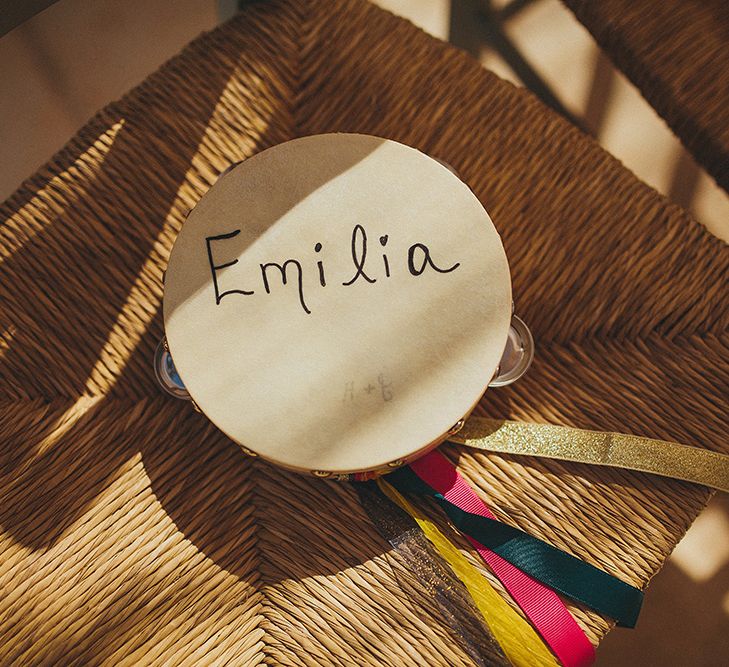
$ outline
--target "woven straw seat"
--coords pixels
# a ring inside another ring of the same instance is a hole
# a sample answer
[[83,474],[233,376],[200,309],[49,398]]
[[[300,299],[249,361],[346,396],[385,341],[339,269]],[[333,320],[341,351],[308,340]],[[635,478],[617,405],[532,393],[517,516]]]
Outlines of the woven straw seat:
[[[379,665],[472,664],[433,609],[427,588],[379,536],[363,511],[352,486],[288,473],[245,455],[188,404],[160,394],[150,363],[161,335],[162,276],[171,245],[189,210],[229,164],[299,135],[350,130],[393,138],[451,163],[487,208],[501,234],[511,263],[515,303],[535,334],[538,354],[529,375],[511,388],[488,391],[476,413],[594,429],[624,431],[726,451],[727,311],[721,284],[729,268],[729,251],[685,214],[638,180],[600,147],[527,93],[483,70],[469,57],[361,0],[271,3],[250,4],[235,20],[197,40],[123,99],[101,111],[0,209],[0,665],[12,664],[375,664]],[[443,448],[501,518],[634,584],[643,585],[652,577],[710,496],[704,488],[642,474],[534,459],[483,454],[450,445]],[[595,644],[612,623],[592,612],[570,606]]]
[[617,66],[628,76],[658,113],[662,116],[688,149],[725,190],[729,191],[729,48],[729,5],[723,0],[602,0],[598,2],[587,0],[564,0]]

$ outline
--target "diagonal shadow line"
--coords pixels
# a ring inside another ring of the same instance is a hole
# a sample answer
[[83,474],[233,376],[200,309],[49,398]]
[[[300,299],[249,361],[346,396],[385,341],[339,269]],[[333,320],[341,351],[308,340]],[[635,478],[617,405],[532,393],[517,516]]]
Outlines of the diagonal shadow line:
[[[97,183],[99,171],[119,130],[124,124],[123,114],[118,105],[113,104],[97,114],[62,151],[52,158],[49,163],[27,181],[6,201],[0,205],[0,219],[4,222],[0,226],[1,252],[0,265],[15,255],[36,236],[54,224],[58,218],[68,213],[88,194],[91,186]],[[71,175],[74,170],[81,174],[80,178]]]
[[[599,46],[603,48],[617,68],[633,82],[647,101],[669,125],[687,149],[725,191],[729,192],[729,147],[725,139],[715,128],[710,126],[681,100],[677,99],[671,82],[655,73],[651,62],[645,60],[638,44],[618,26],[607,23],[607,29],[602,29],[600,16],[599,3],[579,2],[568,0],[567,5],[579,22],[589,29]],[[729,24],[729,14],[726,3],[721,0],[711,0],[710,10],[725,33]]]
[[77,164],[80,159],[114,123],[121,120],[124,114],[120,102],[113,102],[93,115],[88,121],[65,146],[51,156],[47,163],[39,168],[34,174],[23,181],[13,193],[4,201],[0,203],[0,219],[5,224],[8,219],[30,204],[40,191],[47,186],[52,179]]
[[[80,395],[120,310],[162,227],[172,213],[175,199],[206,127],[205,121],[199,124],[199,134],[178,143],[177,160],[155,164],[165,173],[154,192],[149,193],[144,169],[130,169],[130,154],[142,163],[155,165],[154,156],[145,145],[156,136],[157,129],[140,115],[127,117],[85,198],[111,206],[113,211],[104,221],[97,218],[98,210],[81,202],[72,204],[57,219],[25,244],[0,267],[6,303],[2,316],[2,328],[20,322],[13,342],[2,361],[2,374],[29,394],[50,398],[58,394],[75,397]],[[203,121],[210,117],[231,73],[221,68],[214,90],[201,100],[204,106]],[[129,178],[123,189],[115,191],[115,176],[125,172]]]
[[589,92],[583,115],[584,124],[593,137],[599,138],[603,130],[617,81],[615,71],[606,55],[600,49],[596,50]]
[[[339,151],[331,155],[331,159],[321,169],[305,174],[298,174],[294,177],[282,170],[276,185],[276,196],[268,202],[264,220],[266,227],[259,226],[258,236],[237,236],[226,241],[224,250],[230,258],[241,258],[245,251],[259,238],[271,230],[280,219],[318,189],[345,172],[372,153],[376,148],[357,145],[350,151]],[[164,308],[167,320],[172,317],[176,309],[185,305],[186,301],[203,290],[210,290],[212,283],[212,274],[206,272],[190,277],[190,271],[178,261],[173,275],[171,267],[168,271],[168,280],[177,279],[178,288],[165,296]],[[226,215],[220,215],[221,209],[217,209],[220,221],[217,228],[206,225],[204,233],[208,235],[231,232],[244,225],[253,226],[251,218],[257,218],[244,204],[239,211],[229,206],[225,209]],[[263,163],[280,160],[280,158],[259,154],[248,159],[244,168],[254,169],[259,161]],[[186,223],[187,230],[196,228],[196,216],[193,211]],[[206,251],[205,243],[200,243],[199,254],[204,255]],[[202,198],[200,209],[210,202]],[[384,140],[374,142],[378,147]],[[276,262],[284,259],[275,258]]]
[[[28,394],[50,399],[59,394],[73,402],[84,393],[86,383],[130,290],[156,239],[157,233],[169,216],[180,185],[184,179],[200,137],[192,137],[176,164],[169,164],[163,191],[158,191],[142,210],[146,215],[147,227],[142,234],[137,233],[138,220],[126,216],[123,211],[100,223],[93,213],[71,204],[69,211],[26,243],[0,267],[5,290],[11,293],[2,317],[11,325],[19,323],[13,340],[2,360],[1,373]],[[128,169],[128,151],[137,151],[147,129],[144,122],[126,121],[101,167],[97,180],[90,186],[87,197],[108,202],[114,178],[107,175]],[[143,174],[139,171],[124,191],[138,195],[144,191]],[[101,258],[119,256],[123,271],[98,266]],[[81,266],[82,279],[68,280],[67,266]],[[225,86],[229,73],[220,72],[220,91]],[[208,113],[212,113],[218,95],[210,95]],[[83,236],[90,239],[89,247],[75,240]]]

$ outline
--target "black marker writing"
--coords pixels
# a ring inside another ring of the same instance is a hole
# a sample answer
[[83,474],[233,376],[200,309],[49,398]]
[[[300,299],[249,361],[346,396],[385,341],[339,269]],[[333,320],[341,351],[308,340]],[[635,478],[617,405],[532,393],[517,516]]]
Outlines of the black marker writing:
[[240,229],[232,232],[215,236],[206,237],[207,253],[213,281],[215,295],[216,305],[219,305],[223,297],[234,293],[246,295],[253,295],[255,291],[250,291],[242,289],[233,289],[220,292],[217,277],[217,271],[235,264],[240,260],[236,259],[222,264],[216,265],[213,260],[211,242],[216,241],[229,239],[236,236],[240,233]]
[[[341,283],[344,287],[353,284],[361,275],[368,283],[375,283],[376,279],[371,278],[363,271],[367,253],[367,235],[362,225],[357,224],[353,230],[351,242],[351,252],[356,271],[353,277],[349,281]],[[357,239],[359,235],[361,238],[361,247],[360,245],[361,254],[357,252]]]
[[[289,258],[282,263],[274,262],[259,263],[262,285],[266,294],[271,294],[271,284],[269,280],[269,269],[276,267],[281,277],[282,285],[287,286],[291,271],[295,271],[300,305],[306,314],[311,314],[304,295],[304,269],[301,262],[295,258]],[[213,257],[213,242],[217,243],[234,238],[240,233],[239,229],[228,233],[206,237],[207,255],[212,277],[216,305],[219,305],[223,298],[231,294],[253,295],[254,291],[241,288],[221,290],[218,279],[218,272],[239,263],[239,257],[217,265]],[[352,230],[351,241],[351,255],[355,273],[350,280],[340,283],[344,286],[350,286],[361,277],[367,284],[375,283],[377,279],[367,274],[365,270],[368,246],[368,238],[364,227],[358,223]],[[440,268],[431,257],[431,250],[426,244],[417,242],[410,246],[407,253],[407,265],[409,273],[415,277],[422,275],[428,267],[440,274],[447,274],[457,269],[461,265],[459,261],[447,268]],[[388,242],[388,235],[381,235],[378,240],[383,249],[382,258],[385,277],[391,279],[391,265],[389,256],[384,250]],[[324,263],[324,259],[318,259],[315,263],[317,269],[319,286],[323,288],[327,286]],[[318,242],[313,247],[314,253],[321,253],[323,248],[322,243]],[[307,278],[307,288],[311,289],[315,283]]]
[[295,266],[298,272],[298,288],[300,304],[307,314],[311,313],[304,300],[303,287],[303,280],[302,267],[298,260],[294,259],[288,259],[282,265],[275,262],[260,264],[261,273],[264,286],[266,293],[270,294],[270,288],[266,272],[269,267],[274,267],[278,268],[281,274],[283,286],[287,284],[287,266],[291,264]]
[[[460,266],[460,262],[455,263],[454,265],[447,269],[442,269],[435,265],[430,255],[429,247],[421,243],[416,243],[409,248],[408,255],[408,268],[411,274],[415,276],[419,276],[424,272],[425,268],[428,264],[436,271],[440,273],[448,273],[454,270]],[[423,260],[420,269],[416,269],[414,260],[416,249],[420,249],[423,254]]]
[[[386,277],[390,278],[390,270],[389,263],[387,255],[383,251],[382,257],[385,270]],[[386,245],[388,240],[388,235],[382,235],[379,240],[384,249]]]
[[[317,261],[317,266],[319,274],[320,285],[325,288],[326,282],[324,274],[323,263],[321,260]],[[317,253],[321,251],[322,247],[322,243],[316,243],[314,249]]]

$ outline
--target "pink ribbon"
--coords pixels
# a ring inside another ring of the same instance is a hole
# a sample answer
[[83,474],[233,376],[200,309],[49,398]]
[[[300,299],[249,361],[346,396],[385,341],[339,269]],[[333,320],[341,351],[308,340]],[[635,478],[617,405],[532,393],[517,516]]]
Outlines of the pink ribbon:
[[[467,536],[480,555],[516,601],[555,655],[567,667],[586,667],[595,661],[595,649],[582,629],[578,625],[557,594],[472,538]],[[492,519],[497,519],[447,459],[437,451],[433,451],[410,464],[410,468],[427,484],[451,503],[465,511]]]

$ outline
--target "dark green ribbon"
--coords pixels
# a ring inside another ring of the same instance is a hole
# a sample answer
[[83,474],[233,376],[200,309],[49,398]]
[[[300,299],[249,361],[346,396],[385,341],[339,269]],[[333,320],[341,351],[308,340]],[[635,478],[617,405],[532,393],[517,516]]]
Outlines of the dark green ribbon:
[[463,510],[447,500],[425,482],[407,465],[387,475],[386,480],[403,493],[412,493],[435,498],[458,530],[497,554],[535,579],[566,596],[616,620],[618,625],[631,628],[635,626],[643,600],[642,591],[595,567],[543,541],[507,524]]

